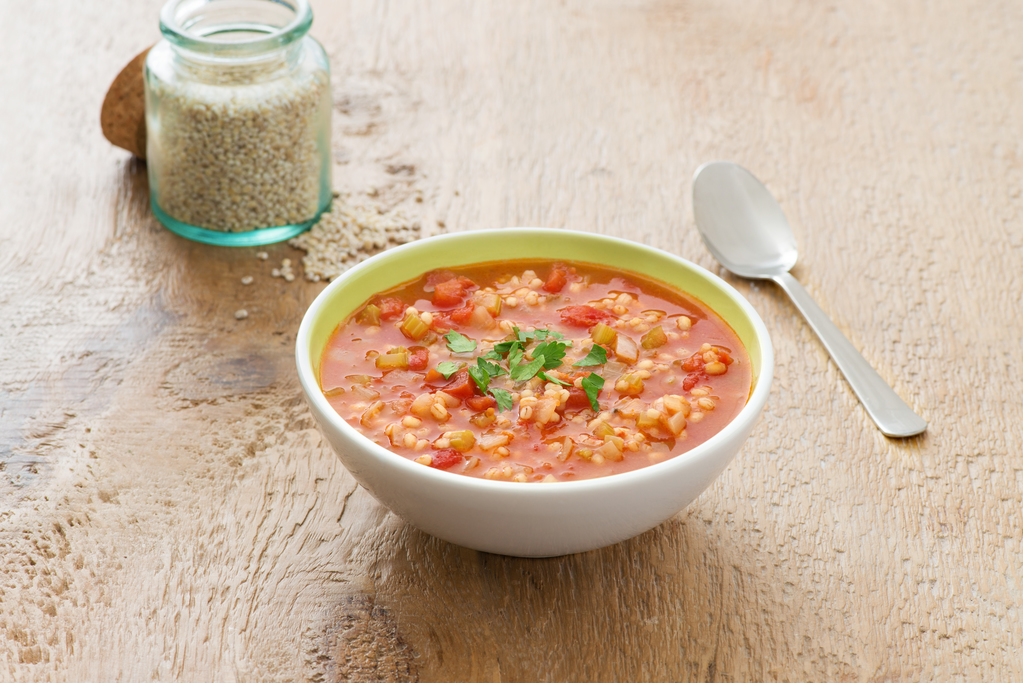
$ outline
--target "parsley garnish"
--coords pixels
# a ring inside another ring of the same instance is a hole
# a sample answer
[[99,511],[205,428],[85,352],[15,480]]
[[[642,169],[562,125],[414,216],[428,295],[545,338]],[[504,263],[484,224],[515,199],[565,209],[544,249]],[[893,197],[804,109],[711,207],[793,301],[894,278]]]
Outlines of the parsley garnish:
[[490,377],[485,370],[477,366],[470,366],[466,369],[482,393],[486,393],[490,381]]
[[510,375],[512,380],[517,382],[526,381],[534,377],[545,365],[545,359],[543,355],[538,355],[531,361],[527,363],[521,363],[517,364],[511,368]]
[[524,357],[524,352],[521,345],[517,342],[513,344],[508,352],[508,364],[510,369],[512,370],[521,363]]
[[474,351],[477,347],[477,342],[453,330],[444,335],[444,338],[447,342],[448,349],[454,353],[464,353]]
[[503,354],[506,355],[514,347],[522,345],[518,340],[512,340],[510,341],[506,341],[500,342],[494,345],[492,352],[498,354],[499,356]]
[[528,343],[532,341],[542,341],[548,338],[558,340],[563,340],[564,336],[560,333],[552,330],[540,329],[522,332],[518,327],[514,327],[513,329],[519,342],[524,343]]
[[594,344],[591,348],[587,356],[573,364],[573,366],[583,367],[588,366],[601,365],[607,363],[607,356],[606,351],[602,346]]
[[[475,365],[468,365],[467,370],[476,385],[483,394],[493,396],[500,411],[511,410],[515,404],[511,394],[507,390],[489,387],[493,378],[507,374],[513,382],[524,382],[536,378],[568,387],[570,383],[553,376],[547,372],[561,366],[571,344],[559,332],[543,329],[524,331],[514,327],[514,337],[497,343],[491,349],[477,357]],[[477,349],[477,342],[455,331],[451,331],[443,336],[451,353],[467,353]],[[594,411],[599,411],[597,398],[604,383],[603,377],[591,372],[581,383]],[[594,344],[586,357],[573,365],[582,367],[600,365],[608,362],[605,348]],[[437,371],[448,378],[460,367],[451,362],[444,362],[437,365]],[[526,359],[526,348],[535,342],[530,354],[532,360]],[[507,363],[507,369],[502,364]]]
[[554,369],[561,365],[568,348],[568,344],[560,341],[551,341],[538,344],[533,353],[534,358],[541,355],[545,358],[544,369]]
[[491,377],[496,377],[503,374],[507,374],[505,370],[495,363],[490,362],[483,357],[479,357],[477,360],[477,365],[482,369]]
[[454,363],[449,361],[439,362],[435,369],[446,379],[448,379],[458,370],[458,366]]
[[510,410],[513,406],[513,399],[511,395],[508,391],[497,388],[490,389],[490,394],[495,398],[499,410],[504,411]]
[[601,376],[591,372],[587,377],[583,379],[581,385],[585,392],[590,402],[591,406],[595,412],[599,412],[599,405],[597,399],[598,395],[604,384],[604,380]]
[[483,358],[479,357],[475,366],[468,366],[468,372],[482,393],[487,393],[490,379],[505,373],[505,370],[498,365]]
[[552,376],[545,372],[541,371],[536,375],[549,382],[555,383],[564,386],[569,386],[570,384],[557,378]]

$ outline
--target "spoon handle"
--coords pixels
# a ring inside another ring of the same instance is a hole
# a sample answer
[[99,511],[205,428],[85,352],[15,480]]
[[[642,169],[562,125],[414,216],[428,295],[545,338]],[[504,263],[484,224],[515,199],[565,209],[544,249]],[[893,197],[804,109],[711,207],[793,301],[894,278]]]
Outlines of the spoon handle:
[[928,424],[908,406],[870,365],[828,317],[796,279],[788,272],[770,278],[784,289],[815,332],[882,433],[891,437],[908,437],[922,433]]

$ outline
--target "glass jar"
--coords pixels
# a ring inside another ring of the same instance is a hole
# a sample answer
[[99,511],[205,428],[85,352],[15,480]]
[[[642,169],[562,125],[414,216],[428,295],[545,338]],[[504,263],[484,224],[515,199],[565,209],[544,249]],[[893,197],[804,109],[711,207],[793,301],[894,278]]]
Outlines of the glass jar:
[[145,71],[146,148],[151,207],[158,220],[173,232],[193,240],[217,245],[244,246],[267,244],[287,239],[307,230],[328,207],[332,197],[330,140],[332,107],[328,59],[321,45],[308,34],[313,16],[307,0],[170,0],[161,10],[160,27],[164,38],[148,52]]

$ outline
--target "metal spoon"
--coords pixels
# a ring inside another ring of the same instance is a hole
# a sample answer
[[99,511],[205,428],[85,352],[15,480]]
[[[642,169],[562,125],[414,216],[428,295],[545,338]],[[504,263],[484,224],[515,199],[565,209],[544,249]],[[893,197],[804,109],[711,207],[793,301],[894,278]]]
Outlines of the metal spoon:
[[706,246],[719,262],[732,272],[745,278],[774,280],[788,294],[822,342],[881,432],[889,437],[908,437],[922,433],[928,424],[908,406],[870,365],[813,300],[806,291],[788,271],[795,265],[798,255],[794,236],[780,207],[767,189],[750,173],[734,163],[721,161],[704,164],[696,171],[693,184],[693,202],[696,224]]

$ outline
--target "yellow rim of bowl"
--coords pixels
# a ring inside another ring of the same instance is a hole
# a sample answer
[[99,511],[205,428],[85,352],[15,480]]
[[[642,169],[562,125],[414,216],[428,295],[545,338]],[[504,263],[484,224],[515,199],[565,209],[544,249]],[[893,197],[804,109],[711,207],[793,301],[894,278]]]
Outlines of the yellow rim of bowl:
[[763,351],[754,324],[730,287],[711,273],[678,257],[640,244],[590,233],[538,228],[507,228],[496,230],[484,230],[437,236],[379,254],[343,275],[330,287],[320,295],[326,299],[312,304],[320,310],[309,333],[308,351],[314,374],[318,377],[320,356],[336,326],[375,294],[414,279],[431,270],[499,260],[556,258],[605,265],[640,274],[664,282],[698,299],[715,311],[731,326],[749,353],[753,367],[755,387],[763,361]]

